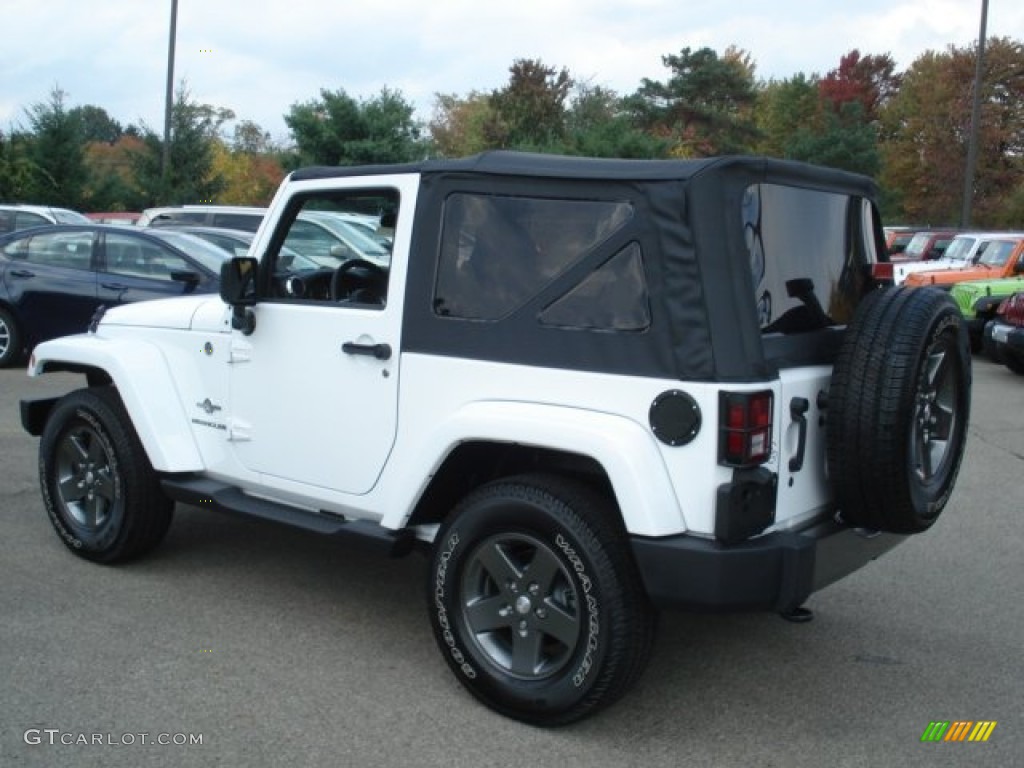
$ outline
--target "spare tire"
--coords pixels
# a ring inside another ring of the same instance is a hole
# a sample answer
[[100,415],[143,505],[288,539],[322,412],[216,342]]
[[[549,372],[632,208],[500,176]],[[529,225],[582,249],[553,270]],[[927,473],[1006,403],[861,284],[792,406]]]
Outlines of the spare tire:
[[964,452],[970,408],[971,358],[966,323],[950,295],[941,289],[900,287],[876,290],[863,300],[848,328],[836,360],[827,404],[827,465],[840,517],[851,525],[899,533],[922,532],[935,522],[951,494]]

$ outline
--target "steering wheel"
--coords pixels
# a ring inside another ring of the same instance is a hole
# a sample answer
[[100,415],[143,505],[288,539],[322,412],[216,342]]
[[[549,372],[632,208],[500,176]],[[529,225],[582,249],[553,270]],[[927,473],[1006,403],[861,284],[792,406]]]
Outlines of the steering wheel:
[[[383,268],[367,260],[360,258],[355,258],[343,262],[334,272],[331,278],[330,289],[330,296],[332,301],[340,301],[353,298],[363,286],[373,291],[373,298],[367,303],[379,302],[383,295],[383,287],[386,283],[386,274]],[[344,284],[349,280],[353,280],[357,285],[350,287]]]

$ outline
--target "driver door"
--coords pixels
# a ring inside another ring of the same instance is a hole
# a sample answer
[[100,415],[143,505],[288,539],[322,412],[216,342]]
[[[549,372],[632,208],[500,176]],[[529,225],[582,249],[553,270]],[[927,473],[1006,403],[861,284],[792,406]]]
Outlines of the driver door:
[[[249,470],[262,474],[264,484],[302,492],[295,484],[352,494],[365,494],[374,487],[394,443],[397,426],[400,335],[405,263],[418,180],[416,176],[376,177],[373,189],[365,188],[365,179],[334,179],[294,183],[290,202],[275,207],[282,214],[277,222],[269,221],[256,251],[261,263],[254,332],[247,336],[232,330],[229,439],[237,460]],[[335,264],[322,265],[323,254],[295,254],[297,240],[288,233],[303,211],[316,211],[318,215],[366,210],[398,215],[398,228],[394,251],[383,264],[349,264],[358,254],[338,253]]]

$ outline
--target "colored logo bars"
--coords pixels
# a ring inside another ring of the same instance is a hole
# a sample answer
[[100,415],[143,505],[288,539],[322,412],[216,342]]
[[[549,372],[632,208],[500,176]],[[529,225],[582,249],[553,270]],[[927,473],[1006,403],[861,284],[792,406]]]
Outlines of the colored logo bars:
[[996,721],[931,721],[920,738],[921,742],[961,742],[965,741],[978,742],[987,742],[998,722]]

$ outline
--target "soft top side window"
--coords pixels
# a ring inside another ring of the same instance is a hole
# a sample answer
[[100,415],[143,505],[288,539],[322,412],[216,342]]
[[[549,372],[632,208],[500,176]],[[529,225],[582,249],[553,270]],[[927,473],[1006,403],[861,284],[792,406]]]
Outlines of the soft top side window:
[[626,223],[632,214],[632,205],[622,202],[537,198],[467,193],[454,193],[445,202],[441,249],[434,300],[434,311],[441,316],[490,321],[501,319],[537,295],[541,290]]

